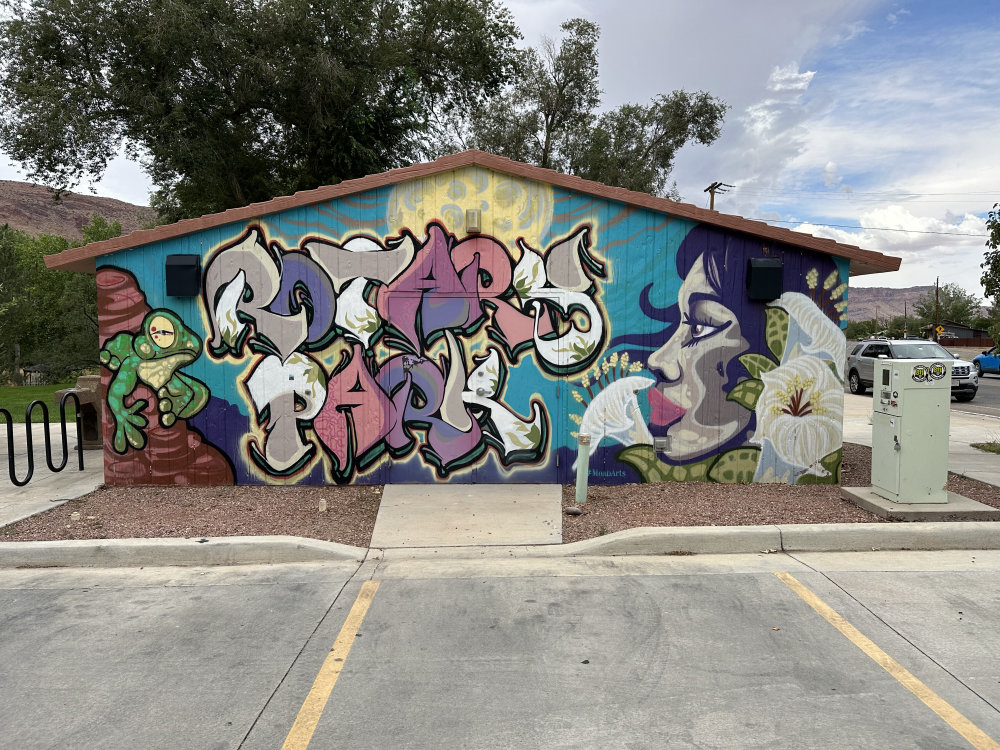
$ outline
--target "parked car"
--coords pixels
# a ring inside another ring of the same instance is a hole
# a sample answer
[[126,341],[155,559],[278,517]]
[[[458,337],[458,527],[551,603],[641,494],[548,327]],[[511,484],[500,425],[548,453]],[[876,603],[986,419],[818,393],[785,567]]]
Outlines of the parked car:
[[849,388],[851,393],[862,394],[873,385],[874,373],[874,363],[878,358],[899,359],[937,359],[952,361],[952,395],[959,401],[967,402],[973,400],[978,390],[979,374],[979,363],[974,364],[957,358],[936,342],[925,340],[866,339],[859,342],[849,354],[846,368]]
[[993,348],[983,351],[983,353],[974,357],[973,362],[977,375],[982,378],[983,373],[993,373],[1000,374],[1000,346],[994,346]]

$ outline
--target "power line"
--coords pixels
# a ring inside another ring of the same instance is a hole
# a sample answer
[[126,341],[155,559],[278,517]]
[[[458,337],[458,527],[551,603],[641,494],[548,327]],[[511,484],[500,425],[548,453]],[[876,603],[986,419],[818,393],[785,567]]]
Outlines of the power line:
[[889,196],[902,197],[958,196],[1000,196],[1000,188],[992,191],[923,192],[901,190],[895,191],[817,191],[793,189],[775,188],[762,186],[754,187],[738,186],[733,189],[743,192],[758,193],[788,193],[796,195],[817,195],[829,197],[849,196],[876,197],[885,197]]
[[756,221],[761,221],[765,223],[805,224],[809,224],[814,226],[832,228],[861,229],[871,231],[886,231],[925,234],[954,236],[977,237],[989,237],[989,234],[976,234],[952,232],[946,232],[923,230],[910,230],[894,228],[876,227],[868,227],[857,225],[838,225],[819,223],[810,221],[790,220],[750,219]]
[[997,202],[1000,190],[981,192],[975,191],[930,193],[911,191],[819,191],[762,187],[736,186],[733,191],[746,197],[778,203],[785,203],[809,198],[835,202],[861,204],[883,203],[889,201],[898,201],[904,203],[953,204],[963,206],[983,201],[991,206]]

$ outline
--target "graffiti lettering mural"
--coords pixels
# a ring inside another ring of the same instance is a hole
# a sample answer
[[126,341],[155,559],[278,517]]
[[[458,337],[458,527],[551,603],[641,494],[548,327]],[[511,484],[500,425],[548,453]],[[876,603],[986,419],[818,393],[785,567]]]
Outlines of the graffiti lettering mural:
[[362,233],[338,242],[310,236],[297,249],[285,249],[256,226],[215,253],[205,268],[203,300],[212,332],[207,347],[213,359],[252,360],[242,383],[253,405],[254,432],[245,439],[245,450],[256,467],[269,476],[292,476],[323,456],[330,479],[346,483],[387,455],[397,460],[417,451],[442,477],[475,465],[492,449],[501,465],[541,462],[549,449],[550,420],[542,399],[532,398],[528,415],[515,412],[505,401],[509,366],[530,353],[541,370],[556,378],[583,371],[596,360],[604,344],[605,324],[596,282],[607,274],[603,263],[590,252],[592,229],[585,224],[542,250],[521,241],[512,249],[495,238],[478,235],[459,240],[437,220],[426,224],[423,240],[406,231],[382,241]]

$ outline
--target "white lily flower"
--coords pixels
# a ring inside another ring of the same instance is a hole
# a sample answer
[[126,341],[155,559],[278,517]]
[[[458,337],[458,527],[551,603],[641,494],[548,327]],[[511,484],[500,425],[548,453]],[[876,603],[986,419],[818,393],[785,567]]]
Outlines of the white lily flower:
[[768,439],[777,453],[784,461],[804,469],[817,465],[821,459],[838,449],[842,444],[843,391],[830,368],[824,361],[808,356],[800,356],[769,372],[761,374],[764,387],[756,406],[757,428],[751,442],[761,444]]

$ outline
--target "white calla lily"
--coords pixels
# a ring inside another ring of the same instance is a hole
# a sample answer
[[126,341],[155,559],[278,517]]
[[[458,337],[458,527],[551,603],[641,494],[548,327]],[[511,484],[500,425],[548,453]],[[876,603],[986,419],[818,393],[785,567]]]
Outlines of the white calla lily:
[[810,356],[800,356],[769,372],[761,374],[764,387],[756,406],[757,430],[751,442],[762,444],[765,439],[770,441],[778,455],[789,464],[817,473],[820,460],[842,446],[843,390],[826,362]]
[[785,310],[809,340],[801,343],[801,351],[817,355],[824,355],[830,359],[838,369],[838,377],[843,378],[843,369],[846,358],[846,338],[840,327],[832,320],[806,295],[795,292],[785,292],[774,303],[769,303],[768,307],[778,307]]

